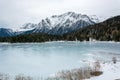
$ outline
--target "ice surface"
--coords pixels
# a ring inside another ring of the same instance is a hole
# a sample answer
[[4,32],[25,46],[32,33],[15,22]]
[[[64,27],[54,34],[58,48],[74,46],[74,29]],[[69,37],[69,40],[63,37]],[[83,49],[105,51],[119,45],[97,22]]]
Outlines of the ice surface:
[[[13,43],[15,44],[7,43],[0,43],[0,72],[7,73],[13,75],[20,74],[18,73],[23,73],[27,75],[38,76],[48,76],[59,71],[63,70],[67,70],[77,68],[84,66],[90,62],[97,60],[104,61],[108,62],[111,61],[112,57],[115,56],[118,58],[120,57],[120,45],[119,43],[111,42],[113,43],[105,42],[91,42],[93,43],[86,42],[66,41],[57,41],[59,42],[52,41],[54,42],[36,43]],[[106,65],[105,70],[107,67]],[[85,61],[87,62],[82,62]],[[107,74],[106,72],[105,74]],[[105,80],[104,78],[103,80]]]

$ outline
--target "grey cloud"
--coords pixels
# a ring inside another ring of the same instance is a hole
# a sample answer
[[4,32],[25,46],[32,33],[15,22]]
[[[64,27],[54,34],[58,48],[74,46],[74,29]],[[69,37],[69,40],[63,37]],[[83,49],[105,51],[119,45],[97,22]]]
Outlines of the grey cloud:
[[75,12],[84,14],[101,16],[105,18],[107,18],[112,16],[119,15],[120,13],[120,0],[0,0],[0,27],[8,27],[12,28],[15,27],[19,27],[23,24],[29,22],[37,23],[38,22],[43,18],[48,17],[52,15],[64,13],[68,11],[75,11]]

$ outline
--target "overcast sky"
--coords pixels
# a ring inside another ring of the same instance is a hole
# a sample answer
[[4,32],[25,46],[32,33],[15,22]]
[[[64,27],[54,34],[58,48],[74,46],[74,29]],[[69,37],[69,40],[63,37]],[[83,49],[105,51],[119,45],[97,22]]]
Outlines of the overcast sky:
[[33,22],[31,23],[36,23],[40,22],[41,19],[44,18],[48,17],[52,15],[57,15],[68,12],[69,11],[73,11],[77,13],[92,15],[97,15],[99,17],[107,18],[112,16],[119,15],[120,15],[120,0],[0,0],[0,27],[6,27],[10,28],[21,27],[24,23]]

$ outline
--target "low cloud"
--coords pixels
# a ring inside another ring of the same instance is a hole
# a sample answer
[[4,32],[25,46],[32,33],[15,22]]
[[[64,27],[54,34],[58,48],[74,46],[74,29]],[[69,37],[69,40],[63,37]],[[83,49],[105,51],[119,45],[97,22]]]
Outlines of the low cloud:
[[53,15],[60,14],[64,13],[68,11],[72,11],[83,14],[94,15],[101,16],[105,18],[111,17],[112,16],[119,15],[120,13],[120,0],[0,0],[0,27],[4,27],[15,28],[22,26],[22,24],[29,22],[37,23],[43,18],[49,17],[49,16]]

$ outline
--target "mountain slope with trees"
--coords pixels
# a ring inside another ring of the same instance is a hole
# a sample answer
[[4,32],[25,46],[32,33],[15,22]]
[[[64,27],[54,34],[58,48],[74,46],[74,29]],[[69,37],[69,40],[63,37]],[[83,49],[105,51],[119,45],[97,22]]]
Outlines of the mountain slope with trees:
[[0,37],[0,42],[13,42],[11,43],[18,42],[39,42],[52,41],[63,40],[72,41],[77,39],[77,40],[81,41],[86,40],[88,41],[90,37],[91,38],[102,41],[120,41],[120,16],[115,16],[117,17],[113,17],[103,22],[93,25],[77,30],[69,34],[59,35],[52,35],[40,33],[36,33],[21,35],[11,37],[1,38]]
[[89,40],[90,37],[97,40],[104,41],[109,41],[113,40],[116,41],[120,41],[120,16],[116,16],[116,17],[111,18],[103,22],[93,25],[90,26],[82,29],[80,29],[70,34],[65,35],[68,40],[77,38],[79,40]]

